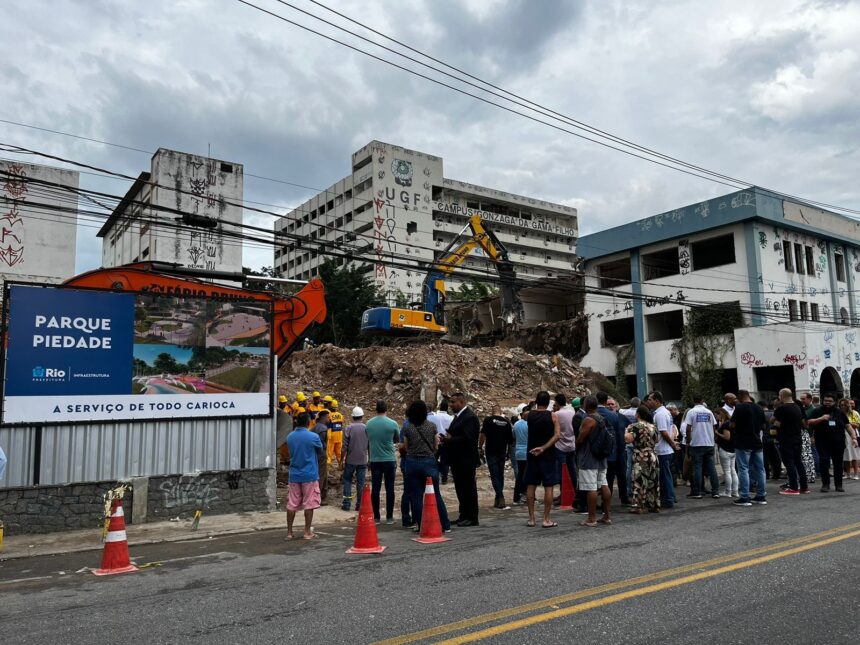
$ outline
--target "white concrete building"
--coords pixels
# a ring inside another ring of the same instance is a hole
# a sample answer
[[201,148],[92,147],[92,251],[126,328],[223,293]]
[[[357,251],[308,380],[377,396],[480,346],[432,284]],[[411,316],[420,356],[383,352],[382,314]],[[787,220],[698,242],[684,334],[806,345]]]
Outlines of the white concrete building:
[[[140,261],[153,261],[175,263],[185,267],[233,272],[242,271],[242,240],[222,235],[223,230],[234,232],[240,229],[220,223],[215,228],[181,225],[181,214],[157,210],[163,208],[237,224],[242,224],[243,168],[240,164],[159,148],[153,156],[150,172],[142,172],[97,234],[102,240],[102,266],[109,267]],[[167,224],[152,223],[157,219]]]
[[[297,208],[276,224],[276,231],[333,243],[338,250],[358,249],[364,257],[353,262],[368,265],[377,283],[386,293],[392,305],[401,294],[410,302],[420,302],[426,269],[414,268],[416,261],[429,262],[438,256],[466,225],[469,217],[478,212],[507,248],[520,276],[551,278],[573,270],[578,229],[577,209],[444,178],[442,158],[374,140],[352,155],[351,173]],[[291,241],[275,251],[275,267],[285,278],[309,279],[327,257],[311,247]],[[496,275],[491,263],[477,249],[461,266],[469,270]],[[454,276],[449,285],[455,288],[460,283]],[[391,267],[388,262],[404,264],[409,267]]]
[[[724,390],[746,389],[762,397],[774,394],[781,387],[791,387],[800,392],[837,392],[860,397],[860,343],[857,326],[860,319],[860,301],[855,285],[860,277],[860,222],[753,187],[742,191],[650,217],[580,238],[578,251],[585,260],[587,294],[585,311],[589,318],[589,351],[582,364],[613,376],[621,363],[630,394],[659,389],[669,401],[681,398],[682,376],[673,346],[690,320],[690,312],[709,306],[728,317],[731,310],[742,312],[742,324],[727,336],[722,361]],[[632,345],[629,362],[617,357]]]
[[0,250],[0,279],[47,283],[61,282],[75,275],[76,241],[78,215],[76,191],[79,185],[79,173],[63,169],[24,163],[0,161]]

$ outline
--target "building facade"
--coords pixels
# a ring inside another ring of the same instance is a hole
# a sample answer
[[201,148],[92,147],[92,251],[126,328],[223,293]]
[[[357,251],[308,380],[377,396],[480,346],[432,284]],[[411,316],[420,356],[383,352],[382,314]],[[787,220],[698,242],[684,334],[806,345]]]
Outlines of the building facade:
[[0,279],[50,283],[61,282],[75,275],[76,237],[78,223],[77,192],[79,185],[79,172],[31,164],[0,161],[0,250]]
[[[109,267],[140,261],[154,261],[172,263],[195,269],[242,272],[242,244],[240,239],[224,235],[224,231],[239,232],[237,226],[242,224],[243,168],[240,164],[159,148],[152,158],[150,171],[141,173],[98,233],[102,241],[102,266]],[[211,219],[216,226],[210,227],[182,224],[181,213]]]
[[737,321],[725,335],[720,358],[724,391],[745,389],[765,398],[785,386],[800,392],[836,392],[860,397],[860,344],[857,332],[860,304],[855,285],[860,277],[860,222],[753,187],[738,192],[660,214],[581,238],[578,251],[585,260],[586,314],[589,319],[589,351],[582,364],[610,375],[624,376],[627,391],[641,395],[652,389],[661,390],[668,401],[681,399],[682,377],[676,344],[695,316],[709,315]]
[[[352,155],[351,173],[291,212],[276,224],[276,231],[292,238],[299,237],[326,241],[341,251],[357,249],[356,260],[337,259],[342,264],[366,265],[391,305],[397,301],[420,302],[427,264],[439,257],[466,227],[470,216],[478,213],[507,248],[519,275],[538,278],[557,277],[573,270],[578,230],[577,209],[444,178],[442,158],[374,140]],[[301,240],[291,239],[275,251],[275,267],[285,278],[310,279],[327,256],[317,252],[317,245],[302,245]],[[460,266],[479,280],[482,275],[497,276],[490,261],[478,249]],[[449,285],[455,288],[460,283],[455,274]]]

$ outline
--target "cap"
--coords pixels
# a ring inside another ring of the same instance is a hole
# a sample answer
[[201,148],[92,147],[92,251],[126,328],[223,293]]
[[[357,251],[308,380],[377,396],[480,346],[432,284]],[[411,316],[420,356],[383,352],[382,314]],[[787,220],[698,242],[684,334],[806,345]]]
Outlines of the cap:
[[332,408],[338,408],[338,404],[339,405],[337,400],[332,400],[331,403]]
[[352,418],[359,418],[364,416],[364,412],[362,408],[357,406],[353,409],[351,414]]
[[278,400],[279,403],[287,403],[288,401],[286,396],[282,394],[283,395],[279,395]]
[[581,407],[581,397],[577,397],[573,399],[571,403],[574,408],[577,408]]
[[297,392],[296,397],[297,401],[301,402],[306,400],[307,399],[306,395],[302,392]]
[[330,402],[334,401],[331,395],[325,395],[327,396],[323,397],[323,401]]
[[312,394],[313,397],[316,398],[321,397],[320,392],[316,391],[315,390]]

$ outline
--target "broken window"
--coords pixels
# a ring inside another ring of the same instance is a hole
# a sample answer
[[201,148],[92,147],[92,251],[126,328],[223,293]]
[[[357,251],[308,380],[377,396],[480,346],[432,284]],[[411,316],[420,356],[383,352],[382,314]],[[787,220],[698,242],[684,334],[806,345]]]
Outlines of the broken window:
[[602,346],[612,346],[627,345],[634,342],[634,321],[632,317],[619,320],[607,321],[602,323]]
[[622,259],[602,264],[598,266],[598,274],[600,278],[600,288],[612,288],[631,283],[631,268],[629,258],[622,258]]
[[810,246],[805,246],[806,272],[809,275],[815,275],[815,263],[813,253],[813,248]]
[[783,241],[783,246],[784,264],[786,272],[794,272],[792,249],[792,244],[787,241]]
[[641,258],[643,274],[643,280],[647,281],[679,274],[679,256],[677,247],[674,246],[667,249],[642,255]]
[[410,234],[417,233],[417,222],[413,221],[407,223],[406,230],[407,234]]
[[834,255],[836,274],[837,281],[842,282],[846,282],[846,275],[844,255],[840,253],[835,253]]
[[670,373],[655,373],[649,374],[649,379],[652,390],[661,392],[665,402],[676,401],[680,401],[682,397],[682,383],[680,371]]
[[683,310],[674,310],[676,311],[663,312],[647,315],[645,317],[647,336],[649,342],[682,338],[684,323]]
[[718,266],[735,263],[735,259],[734,235],[730,233],[724,235],[697,241],[691,243],[692,265],[693,271],[701,270]]
[[796,272],[800,274],[805,274],[805,268],[804,264],[805,254],[802,244],[794,243],[794,255],[796,268]]
[[788,300],[789,310],[789,321],[795,321],[799,319],[798,306],[798,301],[791,299]]

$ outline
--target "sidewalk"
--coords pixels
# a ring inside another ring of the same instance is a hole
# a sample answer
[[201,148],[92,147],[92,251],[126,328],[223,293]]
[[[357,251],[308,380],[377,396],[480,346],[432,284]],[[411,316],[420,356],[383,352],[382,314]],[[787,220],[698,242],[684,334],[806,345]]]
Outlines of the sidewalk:
[[[202,516],[197,531],[191,531],[191,520],[168,521],[126,525],[129,546],[203,539],[220,536],[267,530],[286,530],[286,513],[282,511],[262,511],[258,512]],[[0,560],[4,560],[103,549],[101,527],[45,534],[30,534],[4,537]],[[325,506],[315,511],[314,525],[328,525],[355,522],[356,513],[344,511],[336,506]]]

